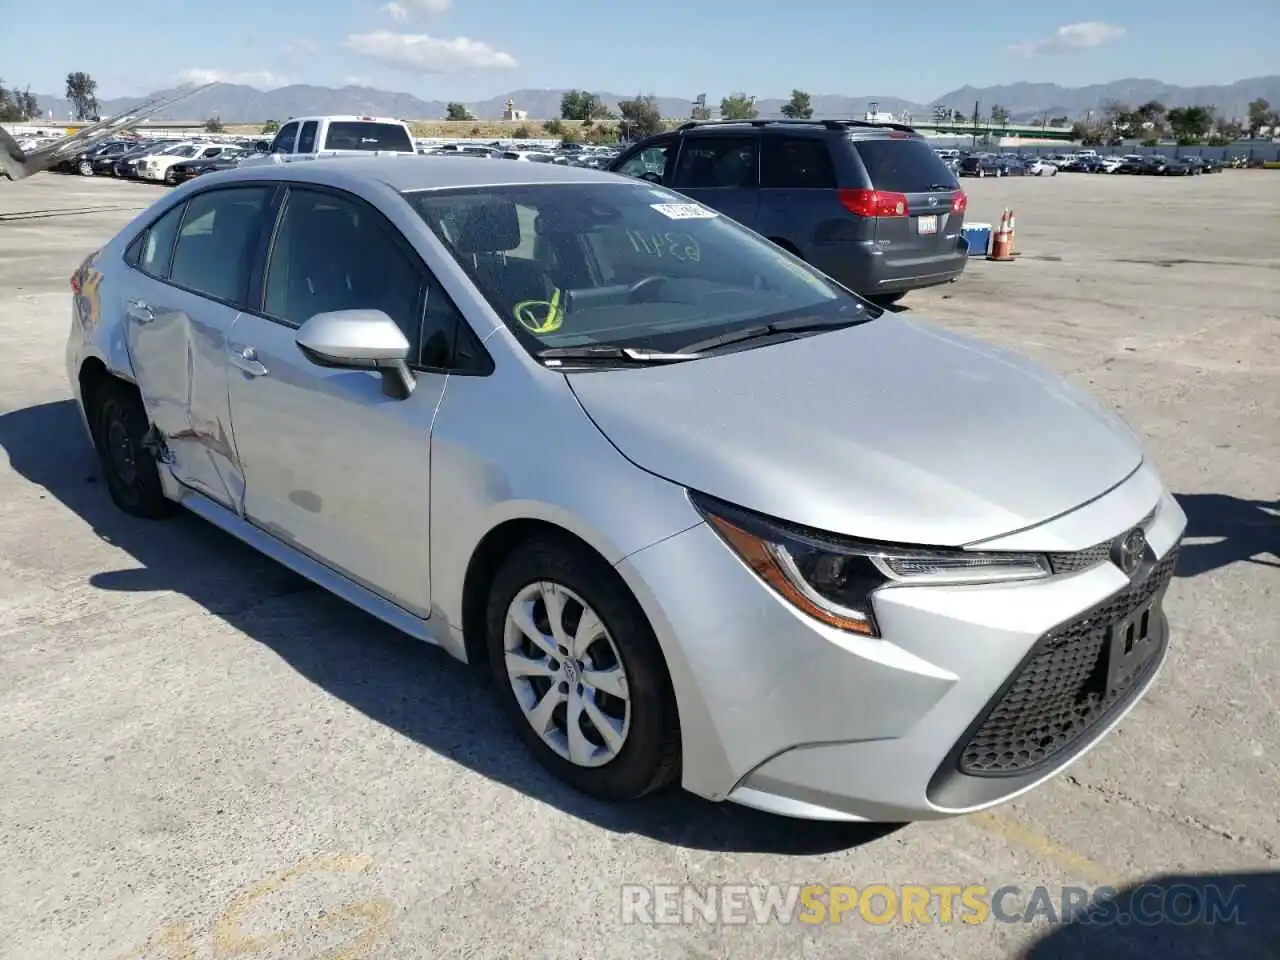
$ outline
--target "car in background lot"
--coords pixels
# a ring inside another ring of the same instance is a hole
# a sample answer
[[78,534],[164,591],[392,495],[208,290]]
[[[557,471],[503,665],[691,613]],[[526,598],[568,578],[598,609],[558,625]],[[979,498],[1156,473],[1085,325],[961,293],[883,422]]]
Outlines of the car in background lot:
[[97,145],[50,168],[56,172],[77,173],[83,176],[90,176],[104,171],[107,166],[136,146],[136,142],[128,140],[117,140]]
[[1114,172],[1118,174],[1136,175],[1149,173],[1151,156],[1141,154],[1131,154],[1122,156]]
[[184,141],[159,139],[143,142],[134,149],[121,155],[112,166],[112,172],[115,177],[126,179],[137,179],[137,165],[141,159],[183,146]]
[[211,160],[228,151],[239,150],[235,145],[227,143],[192,142],[179,145],[163,152],[149,155],[139,158],[134,173],[140,179],[155,182],[177,183],[176,178],[169,174],[173,165],[186,160]]
[[384,155],[417,155],[417,150],[407,124],[397,119],[346,115],[294,118],[285,123],[265,150],[243,159],[241,164],[253,166],[311,160],[321,157]]
[[1056,176],[1059,171],[1059,167],[1040,158],[1029,158],[1025,161],[1024,168],[1025,175],[1032,176]]
[[245,158],[254,154],[253,150],[243,147],[234,147],[223,151],[211,158],[185,160],[173,164],[167,171],[166,182],[180,184],[201,175],[221,170],[235,168]]
[[674,189],[746,225],[849,288],[883,303],[894,303],[909,291],[957,279],[968,261],[961,231],[968,200],[956,178],[921,136],[908,126],[847,120],[689,121],[675,130],[640,141],[614,159],[608,169]]
[[[368,612],[466,662],[485,663],[514,732],[551,772],[592,797],[626,801],[678,782],[701,796],[810,819],[898,821],[947,817],[995,806],[1055,776],[1103,737],[1149,689],[1171,645],[1163,603],[1187,520],[1130,429],[1108,406],[1020,356],[909,317],[890,316],[764,238],[672,188],[583,169],[414,158],[244,167],[178,188],[139,216],[74,273],[66,360],[70,387],[102,466],[106,492],[123,512],[154,520],[184,507]],[[805,138],[783,128],[770,177],[863,144],[919,144],[853,129]],[[681,135],[675,146],[728,175],[755,146],[773,155],[768,134],[734,148]],[[487,737],[466,699],[446,722]],[[916,146],[878,160],[918,172]],[[788,191],[832,189],[793,181]]]
[[1025,165],[1015,157],[989,153],[973,153],[961,157],[958,166],[958,175],[969,177],[1001,177],[1025,174]]

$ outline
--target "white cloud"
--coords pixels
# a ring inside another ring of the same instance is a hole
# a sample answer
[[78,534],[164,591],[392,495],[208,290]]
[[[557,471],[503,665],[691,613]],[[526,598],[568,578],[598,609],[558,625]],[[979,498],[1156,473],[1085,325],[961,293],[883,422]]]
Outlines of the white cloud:
[[1081,49],[1097,47],[1119,39],[1125,34],[1125,28],[1102,22],[1090,21],[1060,27],[1050,36],[1044,39],[1016,44],[1008,48],[1009,52],[1029,57],[1042,53]]
[[397,22],[405,22],[417,16],[442,13],[451,8],[453,0],[393,0],[379,8]]
[[349,86],[372,87],[373,83],[372,79],[366,76],[356,75],[346,75],[343,80],[344,85]]
[[444,39],[423,35],[403,34],[385,31],[349,35],[343,44],[349,50],[398,69],[416,73],[439,74],[481,69],[507,69],[517,67],[517,62],[512,55],[495,49],[488,44],[463,37]]
[[250,86],[260,90],[270,90],[289,84],[287,79],[268,71],[230,72],[206,69],[189,69],[180,73],[178,78],[181,83],[200,84],[215,82]]

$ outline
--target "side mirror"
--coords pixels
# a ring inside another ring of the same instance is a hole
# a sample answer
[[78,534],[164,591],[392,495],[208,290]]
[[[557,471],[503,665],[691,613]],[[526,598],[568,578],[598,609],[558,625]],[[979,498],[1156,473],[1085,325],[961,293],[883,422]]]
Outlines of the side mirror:
[[380,310],[358,309],[326,312],[315,315],[299,329],[295,341],[302,352],[311,362],[323,367],[377,371],[382,374],[383,393],[395,399],[406,399],[412,395],[416,381],[407,364],[410,345],[400,328],[389,316]]
[[258,140],[253,143],[253,151],[259,153],[267,153],[270,149],[270,143],[265,140]]

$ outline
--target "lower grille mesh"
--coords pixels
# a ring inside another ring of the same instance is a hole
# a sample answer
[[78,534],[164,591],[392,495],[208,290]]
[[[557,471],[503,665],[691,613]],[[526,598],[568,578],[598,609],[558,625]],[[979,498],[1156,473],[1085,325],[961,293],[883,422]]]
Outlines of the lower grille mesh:
[[1154,655],[1148,665],[1125,678],[1120,689],[1107,690],[1110,629],[1169,585],[1177,559],[1176,549],[1153,567],[1147,577],[1088,613],[1054,629],[1039,640],[1015,679],[990,707],[984,721],[960,751],[959,771],[972,776],[999,776],[1020,773],[1042,763],[1077,743],[1114,707],[1127,701],[1134,690],[1140,687],[1160,658]]

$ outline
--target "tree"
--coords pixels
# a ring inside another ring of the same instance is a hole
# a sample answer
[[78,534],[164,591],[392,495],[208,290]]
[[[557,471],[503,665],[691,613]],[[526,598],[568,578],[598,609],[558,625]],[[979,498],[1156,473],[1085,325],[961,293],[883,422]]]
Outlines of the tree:
[[813,114],[810,93],[797,89],[793,89],[789,101],[782,105],[781,110],[783,116],[792,119],[810,119]]
[[708,121],[712,119],[712,111],[705,104],[701,103],[693,107],[691,114],[691,119],[697,121]]
[[959,109],[954,109],[952,112],[952,122],[957,123],[964,123],[967,119],[963,111]]
[[0,81],[0,121],[15,122],[28,120],[39,115],[39,109],[37,98],[31,94],[29,88],[24,91],[4,87],[2,79]]
[[214,116],[205,121],[205,132],[213,134],[220,134],[225,132],[225,126],[219,116]]
[[512,139],[530,139],[532,136],[532,131],[527,124],[521,124],[512,134]]
[[545,130],[551,135],[557,137],[564,137],[568,128],[562,119],[557,117],[552,119],[544,124]]
[[1001,126],[1007,124],[1010,118],[1010,113],[1008,109],[998,104],[993,104],[990,110],[990,119],[992,124]]
[[274,120],[270,120],[265,122],[261,130],[261,135],[273,135],[279,131],[280,127],[280,123]]
[[1102,145],[1105,139],[1103,132],[1098,125],[1091,121],[1081,122],[1077,121],[1073,126],[1071,130],[1072,139],[1078,141],[1085,146],[1097,146]]
[[562,97],[560,109],[561,119],[582,121],[608,118],[610,114],[608,109],[598,96],[587,91],[574,89],[566,92]]
[[944,125],[950,122],[952,111],[946,106],[940,104],[933,107],[933,119],[935,125]]
[[[1163,133],[1166,125],[1167,109],[1162,103],[1156,100],[1151,100],[1139,106],[1135,112],[1140,119],[1144,129],[1151,129],[1158,134]],[[1151,124],[1150,128],[1145,126]]]
[[732,120],[749,120],[758,117],[758,111],[755,104],[755,98],[749,96],[743,92],[736,92],[722,99],[720,105],[720,114],[723,119]]
[[647,137],[659,132],[665,128],[656,99],[653,95],[637,95],[634,99],[619,102],[619,109],[621,116],[621,134],[627,139],[635,139]]
[[1227,142],[1219,145],[1226,145],[1244,137],[1246,130],[1243,124],[1236,120],[1221,120],[1217,125],[1217,137]]
[[1060,128],[1066,126],[1069,118],[1065,116],[1051,118],[1048,122],[1049,127]]
[[96,96],[97,83],[85,72],[77,71],[68,74],[66,78],[65,92],[66,98],[70,102],[74,120],[88,120],[99,116],[99,108]]
[[1214,124],[1214,107],[1191,106],[1172,109],[1168,111],[1167,118],[1169,126],[1176,142],[1180,145],[1191,145],[1200,143],[1210,132]]
[[1274,122],[1270,104],[1266,99],[1258,98],[1248,104],[1248,130],[1250,138],[1257,138],[1263,128]]
[[446,120],[451,121],[467,121],[475,119],[464,104],[456,102],[451,102],[446,105]]

